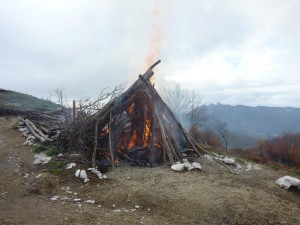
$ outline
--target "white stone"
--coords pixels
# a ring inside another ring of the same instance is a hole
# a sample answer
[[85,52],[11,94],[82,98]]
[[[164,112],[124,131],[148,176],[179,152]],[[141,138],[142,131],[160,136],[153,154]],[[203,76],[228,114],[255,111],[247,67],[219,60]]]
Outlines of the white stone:
[[183,163],[185,168],[190,171],[191,170],[195,169],[194,168],[190,162],[186,159],[183,159]]
[[213,158],[209,155],[206,154],[202,157],[210,161],[213,161]]
[[225,157],[222,161],[226,164],[231,165],[235,165],[235,159],[233,158]]
[[89,179],[87,177],[85,180],[84,178],[84,183],[90,182],[89,181]]
[[283,188],[288,189],[292,186],[294,186],[298,188],[299,190],[300,188],[300,180],[296,178],[289,176],[286,176],[282,177],[275,181],[275,183],[279,185],[279,186]]
[[58,200],[59,196],[52,196],[54,197],[50,198],[51,201],[55,201]]
[[67,170],[71,169],[76,166],[76,163],[68,163],[66,169],[69,169]]
[[87,179],[87,177],[88,179],[87,174],[85,170],[81,170],[80,173],[79,177],[83,179]]
[[102,173],[95,168],[90,168],[87,170],[97,175],[98,178],[101,179],[103,178]]
[[171,167],[172,170],[180,172],[184,170],[185,166],[183,163],[179,163],[181,164],[173,164]]
[[79,168],[77,171],[76,169],[75,176],[78,177],[79,177],[80,173],[81,170]]
[[34,159],[35,159],[33,163],[33,164],[38,165],[36,164],[41,164],[43,165],[49,163],[51,161],[51,157],[49,157],[44,153],[40,153],[35,155],[34,154]]
[[196,162],[192,162],[192,166],[196,169],[202,170],[201,169],[201,167],[200,163]]
[[247,162],[245,171],[247,171],[260,170],[261,168],[259,165],[255,164],[248,163]]
[[85,202],[89,204],[94,204],[95,202],[95,200],[86,200]]

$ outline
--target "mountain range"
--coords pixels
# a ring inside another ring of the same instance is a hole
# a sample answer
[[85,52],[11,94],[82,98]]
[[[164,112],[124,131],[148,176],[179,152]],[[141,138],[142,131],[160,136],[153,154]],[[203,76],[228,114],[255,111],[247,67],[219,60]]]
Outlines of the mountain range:
[[271,107],[261,106],[253,107],[241,105],[231,106],[233,105],[217,104],[210,104],[206,107],[211,118],[215,118],[227,124],[227,128],[233,132],[236,136],[235,141],[231,142],[231,147],[248,147],[253,146],[258,139],[264,139],[270,137],[275,137],[280,135],[285,132],[291,132],[295,133],[300,132],[300,108],[284,107]]

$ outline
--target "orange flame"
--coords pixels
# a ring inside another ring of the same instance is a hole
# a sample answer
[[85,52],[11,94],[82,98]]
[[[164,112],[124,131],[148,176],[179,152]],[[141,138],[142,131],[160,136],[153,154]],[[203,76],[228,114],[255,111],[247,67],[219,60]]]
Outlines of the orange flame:
[[137,135],[135,130],[134,129],[133,135],[131,137],[130,141],[128,145],[128,148],[133,148],[134,147],[137,140]]
[[118,158],[117,157],[114,161],[114,164],[118,165],[120,163],[120,159]]
[[149,68],[159,57],[161,46],[162,39],[161,36],[161,30],[160,26],[159,21],[160,14],[159,1],[157,0],[154,7],[153,14],[152,34],[151,40],[150,41],[149,48],[144,61],[146,69],[147,68]]
[[148,143],[148,141],[151,135],[150,128],[151,122],[150,120],[146,120],[145,122],[144,131],[144,147],[146,147]]
[[128,109],[128,112],[131,114],[133,111],[135,107],[135,103],[132,103]]

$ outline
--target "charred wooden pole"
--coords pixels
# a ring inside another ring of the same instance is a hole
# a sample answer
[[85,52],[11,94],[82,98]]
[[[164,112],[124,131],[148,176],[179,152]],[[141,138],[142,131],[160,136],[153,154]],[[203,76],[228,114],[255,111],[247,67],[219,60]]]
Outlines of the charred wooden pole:
[[114,169],[114,155],[112,147],[111,132],[112,134],[111,129],[112,131],[111,125],[112,115],[111,117],[111,113],[110,111],[109,122],[109,126],[108,124],[109,132],[109,147],[111,158],[112,166]]
[[94,147],[92,157],[92,167],[95,168],[96,166],[95,160],[96,158],[96,154],[98,142],[98,127],[99,121],[97,118],[95,125],[95,130],[94,143]]
[[146,72],[146,73],[142,75],[145,80],[148,80],[153,76],[154,72],[152,71],[154,67],[160,63],[162,61],[160,60],[159,60],[153,64]]
[[167,153],[169,160],[172,163],[170,164],[174,164],[175,162],[173,158],[172,151],[167,140],[167,139],[164,128],[161,122],[159,115],[157,111],[156,106],[154,106],[155,113],[158,123],[161,133],[163,143],[164,147],[164,149]]
[[77,116],[77,111],[76,104],[76,100],[73,100],[73,122]]

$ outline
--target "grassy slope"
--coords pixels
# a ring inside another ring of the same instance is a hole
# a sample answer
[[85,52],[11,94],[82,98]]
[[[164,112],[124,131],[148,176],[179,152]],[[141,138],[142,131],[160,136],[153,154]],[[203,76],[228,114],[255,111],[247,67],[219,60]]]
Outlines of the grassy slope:
[[25,94],[12,91],[6,90],[0,88],[0,109],[10,110],[25,111],[49,111],[56,110],[58,109],[58,105],[48,100],[43,100],[30,95]]

